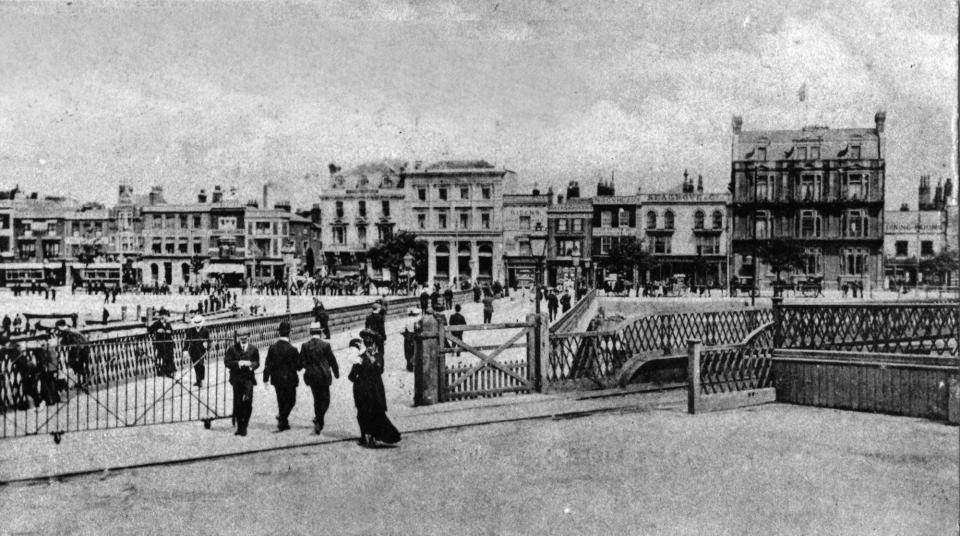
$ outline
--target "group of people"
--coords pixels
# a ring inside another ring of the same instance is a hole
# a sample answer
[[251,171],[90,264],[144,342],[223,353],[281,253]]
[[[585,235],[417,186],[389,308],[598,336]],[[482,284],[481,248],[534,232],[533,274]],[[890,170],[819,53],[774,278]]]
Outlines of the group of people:
[[3,374],[0,383],[0,408],[15,407],[19,409],[27,409],[32,401],[34,407],[39,407],[44,404],[50,406],[61,403],[62,399],[61,393],[67,389],[67,380],[60,377],[59,366],[59,352],[62,346],[67,355],[67,366],[76,374],[76,384],[79,389],[85,388],[88,374],[89,350],[86,337],[81,333],[69,327],[66,321],[61,319],[37,341],[31,341],[29,347],[27,342],[11,340],[8,332],[0,333],[0,350],[3,354],[3,360],[10,364],[10,372],[16,372],[19,377],[19,386],[14,386],[13,374]]
[[[283,320],[278,327],[278,340],[270,346],[263,364],[262,381],[265,389],[274,388],[278,404],[277,431],[282,432],[290,429],[289,417],[296,404],[296,395],[301,369],[304,383],[311,389],[314,409],[313,432],[319,435],[325,426],[325,416],[330,404],[330,387],[334,379],[340,379],[340,367],[328,341],[321,338],[324,332],[320,322],[314,321],[310,326],[310,339],[297,350],[290,342],[290,324]],[[382,443],[394,444],[400,441],[401,435],[386,416],[387,407],[382,375],[384,368],[382,346],[378,344],[379,334],[365,327],[360,336],[349,342],[351,368],[347,376],[353,384],[353,393],[360,433],[360,445],[375,448]],[[233,389],[236,435],[243,436],[247,434],[253,406],[254,387],[257,383],[256,371],[260,366],[260,353],[258,348],[250,343],[248,330],[242,329],[237,333],[237,342],[226,351],[225,365],[230,372],[230,382]],[[371,314],[380,315],[379,310]]]

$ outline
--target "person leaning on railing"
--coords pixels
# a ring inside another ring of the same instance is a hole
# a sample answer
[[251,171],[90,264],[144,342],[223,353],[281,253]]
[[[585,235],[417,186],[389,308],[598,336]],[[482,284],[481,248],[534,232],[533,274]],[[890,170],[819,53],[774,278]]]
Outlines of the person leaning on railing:
[[75,373],[77,378],[76,385],[78,390],[83,389],[88,382],[89,364],[90,358],[89,341],[83,334],[68,327],[65,320],[61,319],[55,323],[55,329],[59,336],[59,344],[63,346],[67,349],[67,365]]

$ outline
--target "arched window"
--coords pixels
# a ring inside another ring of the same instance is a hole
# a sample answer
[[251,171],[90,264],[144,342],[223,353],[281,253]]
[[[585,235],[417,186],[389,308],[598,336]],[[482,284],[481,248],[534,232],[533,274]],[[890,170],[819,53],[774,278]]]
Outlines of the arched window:
[[713,229],[717,230],[722,229],[723,225],[723,213],[719,210],[713,211],[712,220],[712,225]]
[[674,229],[674,213],[669,210],[665,212],[664,219],[664,229]]
[[699,210],[697,210],[694,215],[694,229],[704,229],[704,222],[705,216],[703,212]]
[[657,225],[657,214],[653,211],[649,211],[647,214],[647,218],[646,229],[656,229]]

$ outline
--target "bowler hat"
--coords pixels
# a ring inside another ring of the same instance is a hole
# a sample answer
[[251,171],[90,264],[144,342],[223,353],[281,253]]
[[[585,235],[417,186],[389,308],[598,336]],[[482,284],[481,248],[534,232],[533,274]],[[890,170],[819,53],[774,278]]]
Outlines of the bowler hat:
[[278,331],[280,336],[287,336],[291,333],[291,328],[290,323],[285,320],[279,324]]

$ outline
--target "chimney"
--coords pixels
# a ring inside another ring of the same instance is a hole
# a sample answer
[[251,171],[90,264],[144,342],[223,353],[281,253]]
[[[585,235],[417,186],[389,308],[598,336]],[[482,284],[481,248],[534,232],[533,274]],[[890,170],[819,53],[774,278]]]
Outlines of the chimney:
[[703,181],[702,174],[701,174],[699,175],[698,176],[697,189],[697,193],[703,193]]
[[952,199],[953,194],[953,190],[952,179],[948,177],[945,183],[944,188],[943,194],[945,203],[949,203]]
[[564,196],[562,195],[558,195],[557,197],[557,201],[558,205],[561,204],[563,204],[564,200]]
[[291,212],[291,205],[289,201],[281,201],[274,204],[274,209],[282,211],[289,213]]
[[741,133],[743,121],[742,116],[734,115],[732,118],[732,128],[733,134],[738,135]]
[[878,134],[882,134],[884,132],[885,122],[885,110],[879,110],[875,115],[875,122],[876,130]]
[[328,166],[330,176],[333,176],[337,174],[337,173],[342,169],[334,164],[334,163],[330,163]]
[[540,195],[540,191],[538,187],[538,184],[535,182],[532,192],[532,195],[536,196]]
[[313,223],[320,224],[321,222],[321,211],[319,203],[312,204],[310,218]]
[[205,190],[206,189],[201,189],[198,195],[197,199],[199,204],[205,204],[207,201],[207,194]]
[[269,184],[264,184],[263,189],[262,200],[262,204],[261,206],[265,209],[269,207],[268,200],[268,196]]
[[945,204],[943,197],[943,192],[942,179],[938,180],[938,184],[935,189],[934,200],[934,205],[937,210],[941,210]]
[[212,203],[222,203],[223,198],[223,194],[220,186],[216,185],[212,193]]
[[570,181],[570,183],[568,184],[566,196],[568,200],[580,197],[580,190],[579,185],[577,181]]

